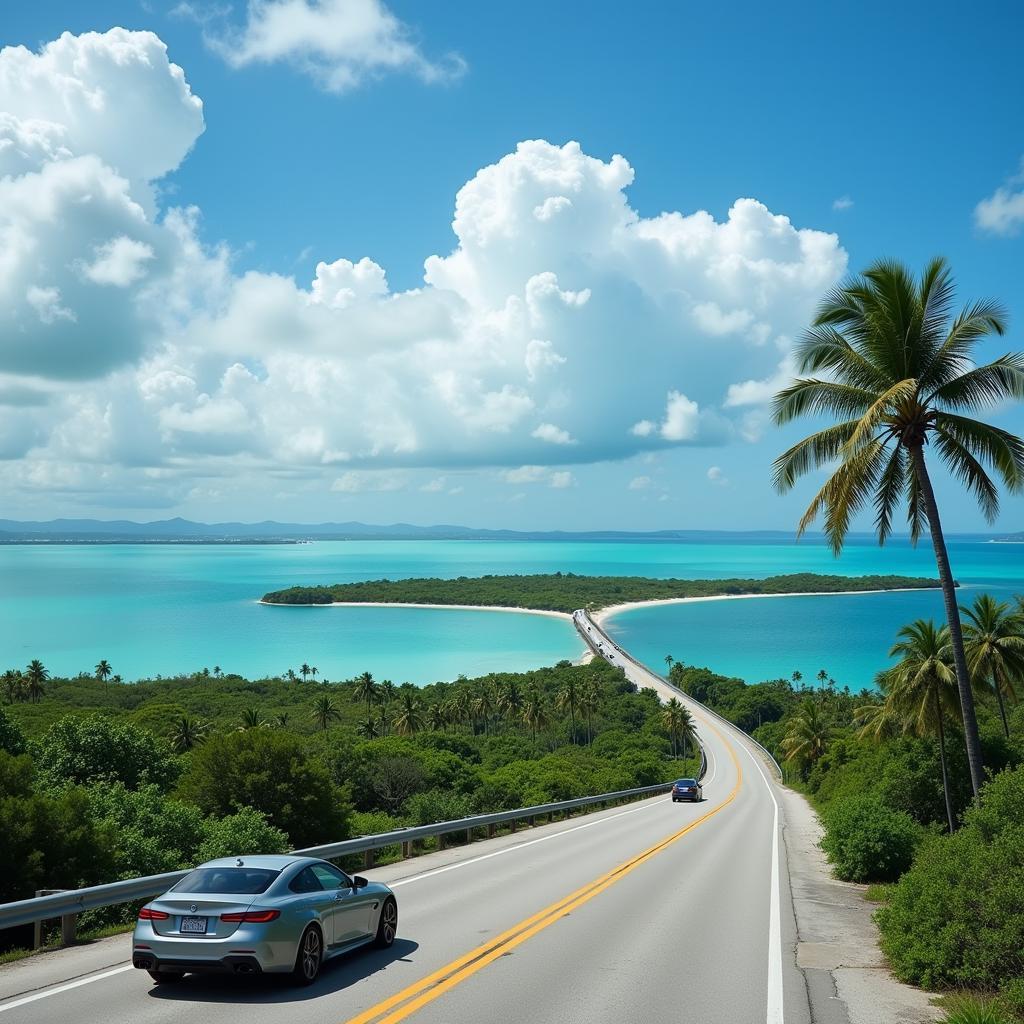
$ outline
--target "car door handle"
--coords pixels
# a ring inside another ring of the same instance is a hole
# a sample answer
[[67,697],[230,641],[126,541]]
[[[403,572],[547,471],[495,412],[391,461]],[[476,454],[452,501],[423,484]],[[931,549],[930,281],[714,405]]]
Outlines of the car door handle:
[[335,902],[339,902],[344,899],[344,898],[343,894],[339,892],[333,898]]

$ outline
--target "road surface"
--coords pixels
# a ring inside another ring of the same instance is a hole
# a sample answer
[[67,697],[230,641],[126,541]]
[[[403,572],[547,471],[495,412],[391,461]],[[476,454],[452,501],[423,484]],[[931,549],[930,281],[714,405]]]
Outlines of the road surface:
[[[762,757],[735,731],[691,704],[708,761],[703,804],[673,804],[667,795],[365,872],[394,886],[400,905],[399,937],[391,951],[363,951],[329,964],[311,989],[293,989],[274,978],[188,977],[181,985],[154,987],[145,973],[131,968],[129,936],[0,967],[0,1024],[113,1024],[171,1022],[269,1024],[473,1024],[492,1021],[570,1024],[668,1022],[682,1024],[810,1024],[804,978],[794,963],[795,928],[773,779]],[[671,693],[659,678],[634,664],[601,633],[599,642],[636,683]]]

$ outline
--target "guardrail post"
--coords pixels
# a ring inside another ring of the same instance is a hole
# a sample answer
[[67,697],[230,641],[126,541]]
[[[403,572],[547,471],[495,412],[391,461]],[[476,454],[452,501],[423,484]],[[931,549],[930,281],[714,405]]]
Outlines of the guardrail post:
[[488,825],[488,838],[493,838],[496,833],[496,824],[492,823]]
[[412,855],[412,844],[410,841],[402,842],[402,855],[403,859],[409,859]]
[[466,828],[466,843],[468,844],[472,843],[473,839],[472,834],[472,828]]
[[62,945],[67,946],[75,943],[76,931],[77,914],[66,914],[61,917],[61,939]]
[[517,820],[513,818],[510,823],[510,830],[513,834],[517,831]]
[[364,869],[369,869],[373,867],[374,863],[374,849],[369,849],[364,852]]
[[[62,930],[62,942],[66,945],[74,941],[75,933],[75,923],[76,915],[67,915],[61,918]],[[43,944],[43,926],[46,920],[38,920],[33,923],[33,949],[40,949]],[[35,896],[39,897],[58,894],[67,890],[61,889],[41,889],[35,891]],[[70,919],[69,931],[70,939],[64,938],[67,933],[65,922]]]

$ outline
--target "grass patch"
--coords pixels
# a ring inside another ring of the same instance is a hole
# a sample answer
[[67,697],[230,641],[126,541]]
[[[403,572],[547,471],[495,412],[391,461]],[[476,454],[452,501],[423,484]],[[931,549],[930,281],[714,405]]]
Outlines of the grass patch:
[[863,895],[865,900],[871,903],[878,904],[883,904],[887,902],[890,896],[893,887],[891,883],[877,883],[869,885]]

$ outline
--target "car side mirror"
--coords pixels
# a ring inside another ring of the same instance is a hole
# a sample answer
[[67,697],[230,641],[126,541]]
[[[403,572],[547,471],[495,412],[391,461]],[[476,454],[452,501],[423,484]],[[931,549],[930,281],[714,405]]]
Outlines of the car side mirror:
[[354,876],[352,879],[352,887],[356,889],[366,887],[369,883],[367,878],[360,876]]

